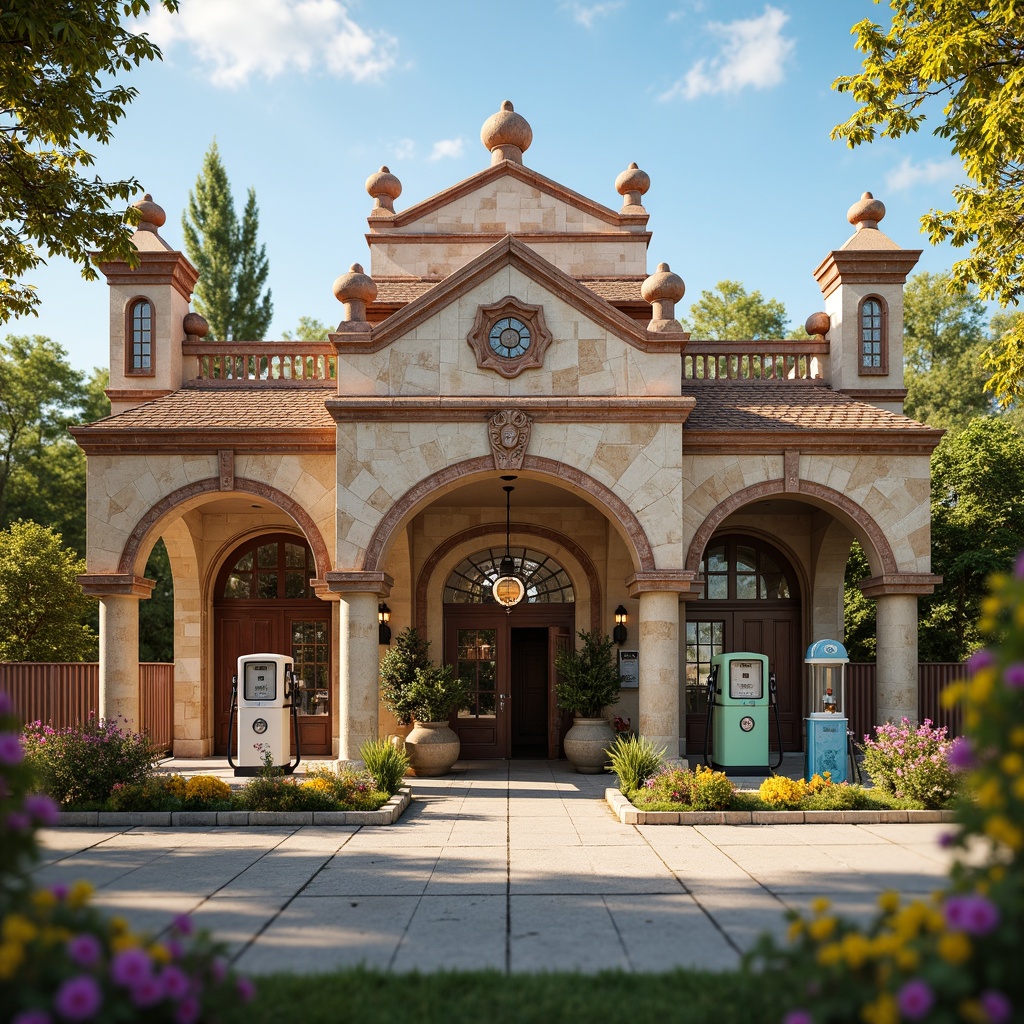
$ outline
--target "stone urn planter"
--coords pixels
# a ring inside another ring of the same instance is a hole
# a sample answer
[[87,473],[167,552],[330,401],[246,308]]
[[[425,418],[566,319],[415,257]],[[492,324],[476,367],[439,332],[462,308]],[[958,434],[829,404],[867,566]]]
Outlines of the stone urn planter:
[[606,750],[612,745],[615,739],[615,731],[604,717],[584,717],[576,715],[572,726],[566,734],[562,745],[567,758],[577,771],[584,774],[598,774],[604,772],[609,760]]
[[446,774],[458,758],[460,751],[460,741],[458,736],[449,726],[448,721],[429,721],[423,722],[416,720],[405,741],[405,749],[410,761],[409,774],[418,777],[434,777]]

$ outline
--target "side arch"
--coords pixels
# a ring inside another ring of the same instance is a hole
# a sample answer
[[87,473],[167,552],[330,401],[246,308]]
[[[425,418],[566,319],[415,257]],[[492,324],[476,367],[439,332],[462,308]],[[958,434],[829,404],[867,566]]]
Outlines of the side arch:
[[687,552],[685,569],[697,572],[703,553],[712,536],[726,518],[743,507],[756,501],[779,496],[791,499],[799,495],[812,499],[811,503],[840,513],[839,518],[846,520],[852,531],[860,539],[867,542],[870,563],[872,553],[878,564],[877,574],[899,573],[899,567],[888,539],[875,521],[863,508],[841,493],[823,485],[807,481],[801,481],[797,490],[786,489],[784,480],[778,479],[756,484],[730,495],[707,516],[694,535]]
[[[652,550],[644,529],[629,506],[606,486],[575,467],[544,457],[527,455],[521,469],[550,477],[597,505],[619,531],[628,546],[636,572],[657,570]],[[376,527],[367,546],[362,567],[363,571],[379,571],[393,535],[422,503],[457,485],[459,481],[494,471],[494,459],[488,455],[451,465],[421,480],[398,498]]]
[[[118,573],[132,573],[144,541],[156,525],[179,505],[206,494],[221,493],[219,478],[207,478],[177,489],[155,503],[139,520],[124,544],[118,565]],[[256,496],[274,504],[295,522],[303,533],[313,552],[318,577],[322,579],[331,568],[331,560],[329,550],[317,525],[302,506],[285,493],[263,482],[238,476],[234,481],[233,491]]]

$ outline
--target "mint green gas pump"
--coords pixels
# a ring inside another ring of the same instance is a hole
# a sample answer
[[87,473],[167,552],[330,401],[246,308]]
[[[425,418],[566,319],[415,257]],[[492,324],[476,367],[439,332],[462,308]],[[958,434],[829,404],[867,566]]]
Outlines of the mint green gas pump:
[[773,766],[769,764],[769,708],[774,706],[777,730],[779,725],[774,672],[770,674],[767,656],[755,653],[740,652],[715,655],[712,659],[708,685],[708,717],[706,725],[704,760],[708,764],[708,736],[713,739],[712,768],[734,775],[766,775],[781,763],[782,752],[780,732],[779,761]]

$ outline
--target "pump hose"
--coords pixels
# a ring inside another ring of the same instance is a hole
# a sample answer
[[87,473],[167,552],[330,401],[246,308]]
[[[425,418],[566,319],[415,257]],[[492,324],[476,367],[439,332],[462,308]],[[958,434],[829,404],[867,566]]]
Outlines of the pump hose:
[[773,699],[772,704],[775,713],[775,717],[778,747],[778,761],[770,767],[773,772],[781,766],[783,759],[783,750],[781,728],[780,717],[778,707],[777,699]]
[[229,716],[229,729],[227,747],[227,755],[229,766],[233,769],[237,768],[237,764],[232,758],[231,752],[232,746],[232,734],[235,726],[237,698],[237,686],[233,686],[231,704]]
[[705,767],[709,767],[708,755],[709,741],[714,710],[714,706],[713,698],[709,696],[706,720],[704,740],[703,759],[703,763]]
[[296,752],[295,763],[293,771],[298,768],[301,762],[301,751],[297,707],[295,703],[294,682],[291,697],[292,701],[290,706]]

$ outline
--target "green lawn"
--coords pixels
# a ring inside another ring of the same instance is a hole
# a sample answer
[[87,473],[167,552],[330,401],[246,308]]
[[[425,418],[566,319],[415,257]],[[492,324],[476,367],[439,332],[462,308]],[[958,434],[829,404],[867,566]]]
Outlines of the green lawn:
[[257,977],[257,997],[247,1006],[238,1008],[225,1024],[279,1024],[283,1021],[301,1021],[305,1024],[392,1024],[405,1018],[423,1024],[602,1024],[607,1021],[640,1022],[658,1021],[697,1024],[762,1024],[778,1018],[766,1005],[766,992],[756,979],[736,971],[719,974],[689,971],[642,975],[608,971],[594,976],[563,973],[507,975],[492,971],[397,975],[359,969],[307,976],[280,974]]

